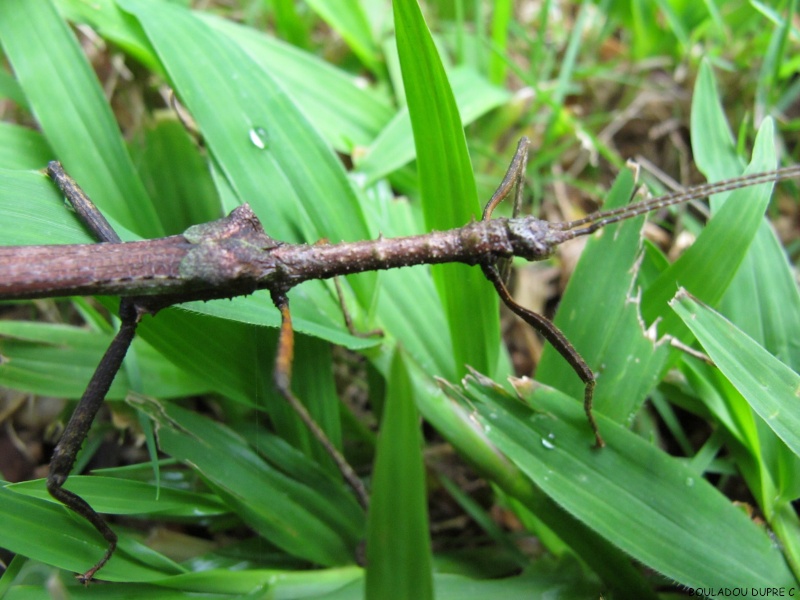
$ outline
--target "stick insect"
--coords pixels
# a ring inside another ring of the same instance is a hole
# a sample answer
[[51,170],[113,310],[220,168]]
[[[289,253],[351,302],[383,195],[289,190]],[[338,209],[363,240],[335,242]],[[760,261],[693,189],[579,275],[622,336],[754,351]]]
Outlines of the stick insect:
[[[102,558],[77,578],[87,584],[113,555],[118,538],[102,517],[81,497],[63,487],[73,467],[78,452],[133,339],[141,317],[187,301],[226,298],[266,289],[280,312],[281,322],[274,371],[274,386],[329,453],[363,507],[367,506],[368,494],[360,479],[291,390],[294,337],[287,291],[304,281],[423,264],[458,262],[479,266],[506,306],[536,330],[561,353],[584,384],[584,409],[597,449],[605,445],[591,409],[596,376],[564,334],[546,318],[523,307],[512,298],[501,272],[503,261],[516,256],[539,261],[551,256],[560,243],[595,232],[605,226],[655,210],[738,188],[800,176],[800,165],[708,184],[612,210],[595,212],[579,220],[552,223],[532,217],[490,218],[497,205],[513,193],[515,212],[521,201],[529,142],[523,137],[502,182],[485,207],[481,220],[455,229],[414,236],[332,244],[287,244],[269,237],[248,205],[242,205],[220,220],[190,227],[183,234],[146,241],[123,243],[106,219],[56,161],[46,170],[100,244],[77,245],[0,247],[0,300],[101,294],[121,296],[120,328],[100,362],[53,453],[46,487],[51,495],[91,523],[109,544]],[[67,266],[62,263],[65,255],[72,257]]]

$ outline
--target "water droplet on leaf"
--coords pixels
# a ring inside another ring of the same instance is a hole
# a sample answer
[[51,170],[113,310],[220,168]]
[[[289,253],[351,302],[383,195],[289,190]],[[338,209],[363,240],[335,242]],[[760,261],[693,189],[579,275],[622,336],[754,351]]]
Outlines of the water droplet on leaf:
[[266,130],[262,127],[253,127],[249,132],[249,138],[252,144],[258,148],[262,150],[267,148],[268,144],[268,135]]

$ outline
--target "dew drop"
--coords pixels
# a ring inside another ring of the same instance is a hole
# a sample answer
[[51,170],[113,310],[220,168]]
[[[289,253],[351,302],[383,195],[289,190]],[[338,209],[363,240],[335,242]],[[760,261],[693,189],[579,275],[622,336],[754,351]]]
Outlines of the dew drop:
[[685,483],[687,487],[693,487],[695,483],[695,481],[693,477],[687,477]]
[[249,138],[252,144],[261,150],[267,149],[268,142],[268,135],[266,130],[262,127],[252,127],[249,132]]
[[349,175],[354,184],[360,189],[365,189],[368,180],[366,174],[361,172],[349,172]]
[[554,442],[555,436],[552,432],[546,436],[548,437],[543,437],[541,441],[543,447],[549,450],[555,449],[555,444]]

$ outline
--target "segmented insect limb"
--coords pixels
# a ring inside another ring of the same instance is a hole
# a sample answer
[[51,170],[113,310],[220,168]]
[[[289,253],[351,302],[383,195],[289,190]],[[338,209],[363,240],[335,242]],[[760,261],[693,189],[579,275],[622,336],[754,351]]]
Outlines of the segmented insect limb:
[[85,500],[73,492],[63,488],[75,463],[76,457],[115,377],[118,372],[133,338],[142,313],[131,299],[122,299],[120,309],[121,326],[95,371],[83,395],[75,409],[52,455],[47,483],[48,492],[56,499],[91,523],[109,544],[103,557],[90,569],[76,577],[83,583],[89,583],[97,571],[103,567],[113,554],[117,543],[117,537],[104,520]]
[[528,138],[523,136],[519,142],[513,158],[502,181],[485,206],[482,215],[482,220],[488,220],[496,206],[506,198],[512,189],[515,189],[513,212],[515,218],[519,213],[524,186],[524,177],[527,164],[527,159],[530,142]]
[[[514,301],[506,286],[510,261],[503,261],[499,264],[482,265],[483,273],[494,286],[502,300],[511,310],[545,337],[551,344],[567,361],[585,384],[584,401],[584,409],[595,437],[595,444],[598,449],[605,445],[598,428],[592,409],[593,392],[595,385],[595,376],[581,356],[564,335],[554,324],[544,317],[527,309]],[[521,202],[528,151],[530,143],[524,136],[518,144],[514,157],[502,181],[484,208],[482,220],[488,220],[496,207],[502,201],[514,190],[514,217],[518,213]]]
[[[52,455],[46,485],[50,495],[90,522],[108,543],[105,554],[93,567],[76,577],[84,584],[88,584],[98,570],[102,568],[115,552],[118,538],[105,521],[85,500],[73,492],[63,488],[74,465],[78,453],[134,338],[137,326],[145,310],[137,306],[133,299],[123,298],[120,305],[121,326],[97,367],[85,391],[75,409]],[[120,238],[102,214],[73,179],[66,174],[60,164],[54,161],[48,165],[48,174],[57,184],[84,223],[101,242],[119,243]]]
[[310,414],[305,406],[291,391],[291,373],[294,351],[294,335],[289,307],[289,302],[285,292],[271,291],[272,301],[281,313],[281,323],[274,372],[274,382],[278,391],[288,403],[333,460],[346,481],[354,491],[360,504],[366,509],[369,503],[369,497],[363,483],[350,465]]
[[599,431],[593,412],[592,405],[595,377],[593,372],[567,338],[554,324],[544,317],[522,306],[514,301],[505,285],[499,272],[494,265],[481,265],[484,274],[494,286],[503,301],[511,310],[542,335],[567,361],[585,385],[584,396],[584,409],[595,438],[595,447],[600,448],[604,447],[605,443]]
[[99,210],[75,181],[66,174],[61,164],[56,161],[51,161],[48,165],[47,171],[49,176],[58,186],[82,221],[100,242],[121,243],[121,239]]

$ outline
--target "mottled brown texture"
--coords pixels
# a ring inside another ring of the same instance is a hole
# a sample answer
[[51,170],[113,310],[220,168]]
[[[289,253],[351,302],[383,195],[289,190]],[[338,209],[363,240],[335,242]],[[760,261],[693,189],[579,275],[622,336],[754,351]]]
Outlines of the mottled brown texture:
[[79,295],[184,296],[183,301],[218,298],[250,293],[258,289],[284,290],[311,279],[324,279],[346,274],[424,264],[459,262],[473,265],[488,263],[516,255],[532,260],[540,260],[550,255],[558,244],[570,237],[569,232],[552,231],[547,223],[534,218],[500,219],[470,223],[461,228],[415,236],[333,244],[283,244],[267,236],[250,208],[245,205],[235,209],[227,218],[190,228],[185,234],[138,242],[48,246],[0,247],[0,299],[19,299]]
[[191,227],[181,235],[137,242],[78,245],[0,247],[0,299],[21,299],[81,295],[168,296],[171,303],[222,298],[251,293],[257,289],[284,291],[304,281],[375,270],[382,270],[424,264],[459,262],[471,265],[491,265],[502,259],[517,256],[530,260],[541,260],[550,256],[558,245],[577,236],[587,235],[606,225],[670,205],[745,186],[799,176],[800,166],[705,185],[610,211],[595,213],[577,221],[554,224],[531,217],[485,220],[470,223],[459,228],[414,236],[329,244],[286,244],[269,237],[248,205],[240,206],[223,219]]

